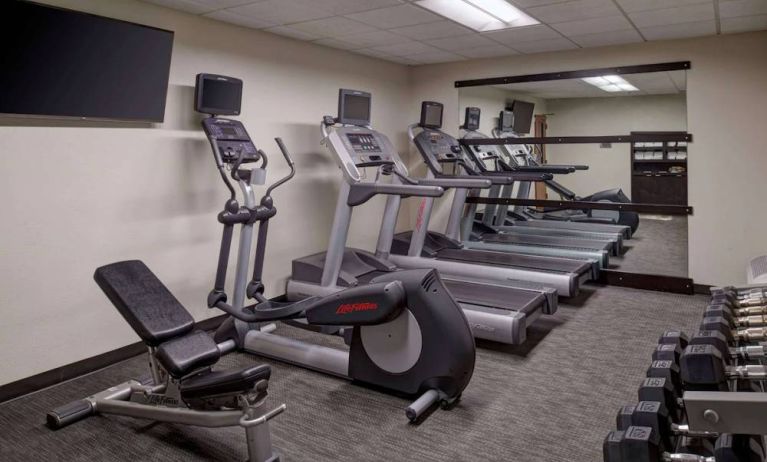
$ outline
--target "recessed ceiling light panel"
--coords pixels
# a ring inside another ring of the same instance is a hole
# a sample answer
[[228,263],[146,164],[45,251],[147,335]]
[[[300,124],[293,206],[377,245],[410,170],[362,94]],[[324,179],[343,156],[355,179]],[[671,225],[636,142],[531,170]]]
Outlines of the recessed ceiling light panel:
[[483,32],[539,24],[539,22],[504,0],[418,0],[416,4],[431,11],[479,32]]
[[621,76],[615,75],[607,75],[603,76],[582,78],[583,81],[599,88],[604,91],[611,92],[630,92],[639,91],[639,89],[625,80]]

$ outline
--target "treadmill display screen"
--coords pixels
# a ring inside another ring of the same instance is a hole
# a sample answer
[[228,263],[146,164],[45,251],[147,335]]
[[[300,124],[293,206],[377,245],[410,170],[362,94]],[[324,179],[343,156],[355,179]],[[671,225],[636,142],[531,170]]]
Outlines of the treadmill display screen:
[[346,95],[344,99],[343,113],[345,119],[365,120],[370,121],[370,98],[364,96],[350,95]]
[[439,103],[425,101],[422,104],[421,118],[420,125],[425,128],[430,128],[437,129],[441,128],[442,122],[443,106]]
[[479,130],[480,124],[480,109],[476,107],[466,107],[465,114],[464,129],[470,131],[474,131]]
[[513,113],[510,111],[504,111],[506,110],[500,112],[499,119],[499,129],[502,131],[507,131],[512,129],[513,121]]

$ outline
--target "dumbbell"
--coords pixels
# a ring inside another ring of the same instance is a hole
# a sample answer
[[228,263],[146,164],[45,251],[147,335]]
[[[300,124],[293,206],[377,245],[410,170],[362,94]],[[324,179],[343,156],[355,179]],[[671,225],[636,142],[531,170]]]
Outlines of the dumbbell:
[[734,329],[730,322],[724,317],[719,316],[715,317],[704,317],[700,326],[700,330],[715,330],[724,334],[729,343],[738,342],[754,342],[767,340],[767,328],[761,327],[752,328]]
[[672,382],[662,377],[649,377],[644,379],[638,390],[637,395],[638,401],[645,401],[658,402],[662,403],[674,420],[682,420],[684,416],[684,407],[682,399],[683,390],[675,388]]
[[660,445],[660,440],[651,427],[631,426],[624,431],[613,431],[608,434],[603,444],[603,457],[605,462],[669,462],[673,461],[682,462],[762,462],[764,458],[763,452],[751,436],[723,434],[717,438],[713,456],[708,457],[695,454],[675,453],[663,451]]
[[[733,317],[740,317],[756,315],[763,315],[767,314],[767,306],[735,307],[725,303],[711,303],[706,307],[706,312],[710,311],[714,311],[717,309],[722,309],[729,312]],[[710,316],[704,314],[704,317]]]
[[689,341],[688,336],[684,332],[677,330],[667,330],[659,337],[658,342],[659,345],[668,344],[672,344],[677,345],[683,350],[687,346]]
[[729,344],[725,335],[718,331],[712,330],[698,332],[690,338],[690,344],[704,344],[712,345],[722,353],[723,357],[733,360],[752,361],[759,361],[767,357],[767,348],[764,344],[748,345],[733,347]]
[[767,367],[760,365],[746,365],[736,366],[730,365],[729,357],[723,356],[719,349],[710,344],[695,344],[687,346],[680,359],[680,369],[681,379],[685,386],[695,390],[728,391],[727,381],[732,379],[759,380],[767,380]]
[[686,424],[680,424],[673,422],[668,410],[663,403],[655,401],[641,401],[635,405],[623,406],[619,411],[616,417],[616,430],[626,430],[631,426],[651,427],[658,436],[663,449],[672,450],[677,447],[677,443],[681,437],[710,438],[716,438],[719,434],[706,432],[692,432]]
[[[764,314],[740,315],[734,314],[734,310],[724,305],[721,304],[717,305],[709,305],[704,312],[704,318],[719,317],[721,316],[727,320],[733,328],[760,327],[767,325],[767,318]],[[738,309],[738,311],[745,310],[753,310],[753,308],[747,308],[743,309]]]

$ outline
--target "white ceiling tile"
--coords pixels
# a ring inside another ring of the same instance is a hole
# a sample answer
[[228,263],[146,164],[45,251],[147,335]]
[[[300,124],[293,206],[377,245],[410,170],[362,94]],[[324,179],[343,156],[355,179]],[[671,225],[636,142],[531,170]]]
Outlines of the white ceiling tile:
[[268,32],[288,37],[300,40],[315,40],[321,37],[312,34],[306,33],[302,31],[294,29],[288,26],[279,26],[270,28],[264,30]]
[[326,38],[328,39],[323,39],[311,42],[313,43],[329,47],[341,49],[346,50],[352,50],[358,48],[355,44],[341,40],[330,38]]
[[390,29],[390,32],[405,36],[415,40],[426,40],[470,34],[475,32],[467,28],[447,20],[398,28]]
[[713,3],[705,3],[678,7],[655,10],[651,10],[629,14],[629,16],[636,26],[640,28],[665,25],[698,22],[709,20],[714,20],[715,16]]
[[143,0],[146,2],[162,6],[195,14],[201,14],[216,10],[218,8],[193,0]]
[[715,21],[711,21],[691,22],[692,23],[665,25],[649,27],[640,29],[644,37],[649,40],[659,40],[694,37],[712,35],[716,35],[716,26]]
[[486,33],[482,35],[496,41],[513,47],[515,43],[520,42],[543,40],[548,39],[561,38],[560,34],[545,25],[536,25]]
[[402,4],[403,2],[399,0],[312,0],[317,6],[319,8],[326,10],[335,15],[343,15],[380,8]]
[[567,36],[590,34],[605,32],[633,29],[631,24],[622,14],[614,16],[595,18],[553,24],[550,26]]
[[374,50],[389,54],[395,56],[409,56],[413,55],[440,51],[440,50],[421,42],[412,41],[396,44],[387,45],[371,48]]
[[465,60],[465,58],[457,54],[444,51],[436,51],[432,52],[429,52],[406,56],[408,59],[420,64],[448,62]]
[[357,44],[359,48],[369,48],[379,46],[401,43],[410,41],[409,38],[386,31],[376,31],[365,33],[348,35],[343,37],[344,41]]
[[513,0],[509,3],[513,3],[516,6],[522,8],[526,8],[547,5],[557,3],[563,3],[570,0]]
[[567,2],[528,8],[526,11],[538,20],[549,24],[598,17],[613,16],[621,14],[620,11],[612,0],[576,0]]
[[389,59],[394,57],[393,55],[377,50],[370,48],[366,48],[364,49],[360,49],[354,50],[354,53],[365,55],[378,58],[385,59]]
[[713,0],[616,0],[623,10],[627,13],[658,9],[663,9],[687,5],[705,3],[711,3]]
[[518,54],[518,52],[500,44],[496,44],[489,46],[485,46],[469,49],[459,51],[458,54],[468,58],[484,58],[508,56]]
[[438,21],[442,18],[427,11],[409,4],[379,9],[348,15],[346,17],[383,29],[388,29]]
[[763,0],[737,0],[733,1],[720,1],[719,5],[720,17],[725,18],[767,14],[767,1]]
[[230,10],[221,10],[206,14],[203,16],[250,28],[260,29],[270,27],[277,25],[276,23],[263,20],[249,16],[245,16],[234,13]]
[[767,30],[767,15],[757,15],[753,16],[749,16],[732,18],[723,18],[720,20],[722,33],[733,33],[753,31]]
[[291,27],[300,31],[320,37],[337,37],[346,35],[370,32],[377,31],[374,27],[340,16],[333,17],[305,22],[291,24]]
[[568,37],[582,47],[594,47],[615,45],[642,42],[643,40],[637,31],[633,29],[616,31],[587,34]]
[[526,42],[522,42],[512,45],[515,50],[528,54],[571,49],[579,48],[575,44],[568,40],[560,37],[560,38]]
[[413,59],[409,57],[392,57],[390,58],[386,58],[387,60],[398,63],[408,65],[414,65],[423,64],[426,62],[420,62]]
[[427,43],[441,49],[449,51],[456,51],[463,50],[485,46],[495,46],[497,43],[478,34],[474,34],[472,35],[466,35],[455,37],[437,39],[425,41]]
[[236,14],[242,15],[277,24],[286,24],[307,21],[332,16],[333,14],[317,6],[313,0],[265,0],[225,10]]

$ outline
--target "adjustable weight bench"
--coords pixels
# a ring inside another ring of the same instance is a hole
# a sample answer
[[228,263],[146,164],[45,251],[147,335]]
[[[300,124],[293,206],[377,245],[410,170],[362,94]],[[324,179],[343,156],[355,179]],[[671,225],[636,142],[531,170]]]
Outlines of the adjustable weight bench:
[[143,262],[135,260],[116,263],[97,268],[94,279],[117,309],[147,346],[151,376],[146,379],[128,381],[115,387],[55,409],[47,414],[47,425],[56,430],[96,413],[120,415],[172,423],[208,427],[240,426],[245,429],[250,462],[276,462],[280,458],[272,451],[268,420],[284,411],[285,404],[266,412],[265,403],[271,370],[268,365],[249,366],[238,370],[213,371],[211,367],[216,364],[220,356],[236,348],[233,341],[216,344],[209,335],[194,328],[194,320],[190,314]]

